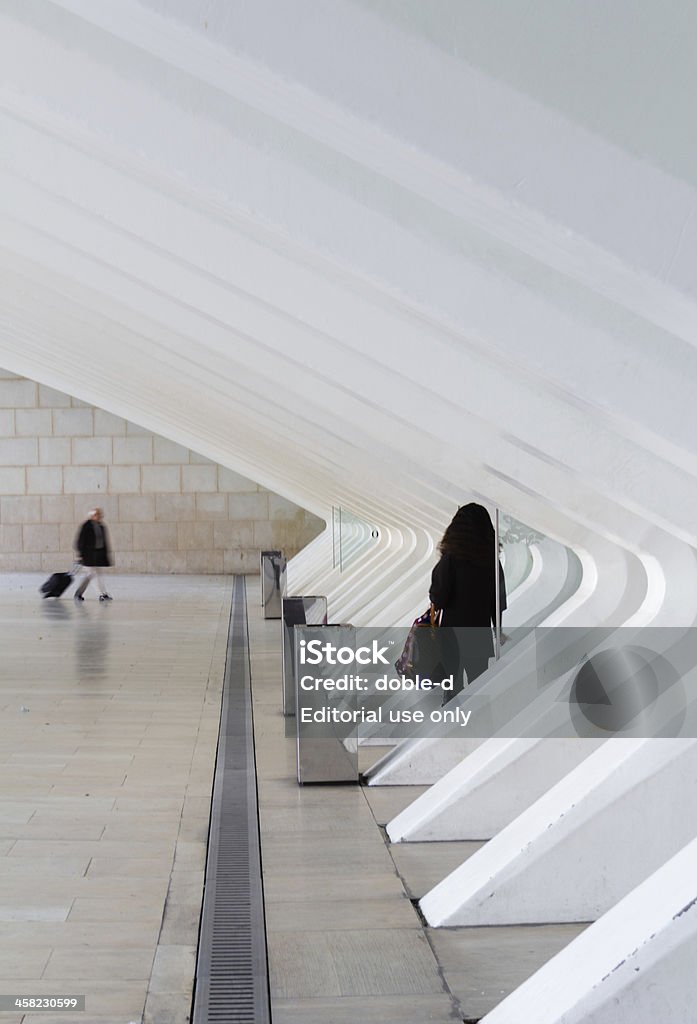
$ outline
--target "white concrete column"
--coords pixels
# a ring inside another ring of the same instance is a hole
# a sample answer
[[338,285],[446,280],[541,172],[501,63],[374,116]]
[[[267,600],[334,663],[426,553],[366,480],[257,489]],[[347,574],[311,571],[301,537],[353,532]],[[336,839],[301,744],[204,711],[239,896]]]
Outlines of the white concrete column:
[[593,752],[602,741],[575,739],[505,739],[494,738],[485,741],[391,821],[386,828],[392,842],[462,840],[489,839],[509,824],[554,784]]
[[535,1024],[691,1024],[695,1021],[697,944],[697,840],[693,840],[519,987],[483,1019],[482,1024],[520,1024],[526,1020]]
[[692,797],[697,785],[697,740],[609,740],[424,897],[420,907],[431,926],[484,925],[595,920],[697,834],[697,805]]

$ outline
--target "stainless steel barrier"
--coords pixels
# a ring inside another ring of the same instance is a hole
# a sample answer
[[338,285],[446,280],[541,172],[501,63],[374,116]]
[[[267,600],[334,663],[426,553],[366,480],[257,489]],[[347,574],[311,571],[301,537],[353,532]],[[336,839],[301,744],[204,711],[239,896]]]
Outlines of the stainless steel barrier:
[[319,718],[324,718],[323,713],[346,710],[355,703],[347,693],[321,688],[306,691],[301,688],[301,679],[308,675],[325,678],[337,674],[337,666],[317,664],[310,666],[301,662],[301,642],[320,638],[323,644],[329,640],[338,647],[355,647],[355,627],[348,625],[329,625],[321,626],[294,626],[296,698],[297,778],[299,784],[326,782],[358,782],[358,745],[356,737],[346,735],[353,731],[350,725],[334,724],[329,720],[319,728],[314,724],[304,726],[301,712],[316,713]]
[[282,553],[264,553],[261,562],[262,603],[265,619],[280,619],[282,611],[281,602],[286,590],[286,560]]
[[271,550],[264,550],[260,551],[260,578],[262,582],[262,585],[260,589],[260,601],[262,608],[264,605],[263,585],[264,567],[264,558],[272,556],[282,556],[283,554],[282,550],[278,549]]
[[294,639],[293,628],[298,625],[327,625],[327,598],[323,596],[292,596],[282,598],[282,677],[283,711],[284,716],[296,716],[295,664],[293,646]]

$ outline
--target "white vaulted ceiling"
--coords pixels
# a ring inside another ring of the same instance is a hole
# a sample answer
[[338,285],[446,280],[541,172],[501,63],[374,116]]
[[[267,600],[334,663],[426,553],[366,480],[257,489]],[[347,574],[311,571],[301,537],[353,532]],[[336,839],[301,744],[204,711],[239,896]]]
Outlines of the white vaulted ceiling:
[[[0,0],[0,364],[121,414],[238,470],[324,516],[338,503],[398,533],[410,526],[436,535],[456,505],[474,494],[578,549],[599,575],[632,582],[621,615],[697,615],[684,592],[694,578],[697,531],[697,459],[694,422],[697,373],[697,143],[688,130],[697,74],[686,38],[694,39],[697,10],[678,3],[671,19],[654,3],[491,5],[479,0],[58,0]],[[620,613],[616,594],[601,614]]]

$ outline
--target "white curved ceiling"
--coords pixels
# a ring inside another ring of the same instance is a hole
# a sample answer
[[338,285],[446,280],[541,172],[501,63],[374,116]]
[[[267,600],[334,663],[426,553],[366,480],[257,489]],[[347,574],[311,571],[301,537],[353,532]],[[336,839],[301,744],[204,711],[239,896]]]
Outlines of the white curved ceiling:
[[339,502],[374,521],[437,532],[456,504],[475,494],[583,551],[609,543],[637,563],[632,614],[664,572],[693,576],[697,529],[697,456],[694,439],[697,318],[696,147],[681,116],[695,71],[685,52],[685,32],[697,15],[686,7],[659,22],[659,37],[644,32],[658,18],[656,5],[517,5],[509,20],[484,2],[360,0],[206,0],[0,0],[0,365],[72,393],[200,451],[325,516]]

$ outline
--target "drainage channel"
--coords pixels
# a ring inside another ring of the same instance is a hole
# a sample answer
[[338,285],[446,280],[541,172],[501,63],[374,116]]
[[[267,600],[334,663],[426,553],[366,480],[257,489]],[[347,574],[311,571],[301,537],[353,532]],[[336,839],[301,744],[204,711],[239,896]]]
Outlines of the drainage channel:
[[245,583],[243,576],[235,576],[234,580],[222,705],[221,722],[212,803],[205,885],[199,942],[192,1024],[267,1024],[271,1021],[258,818]]

